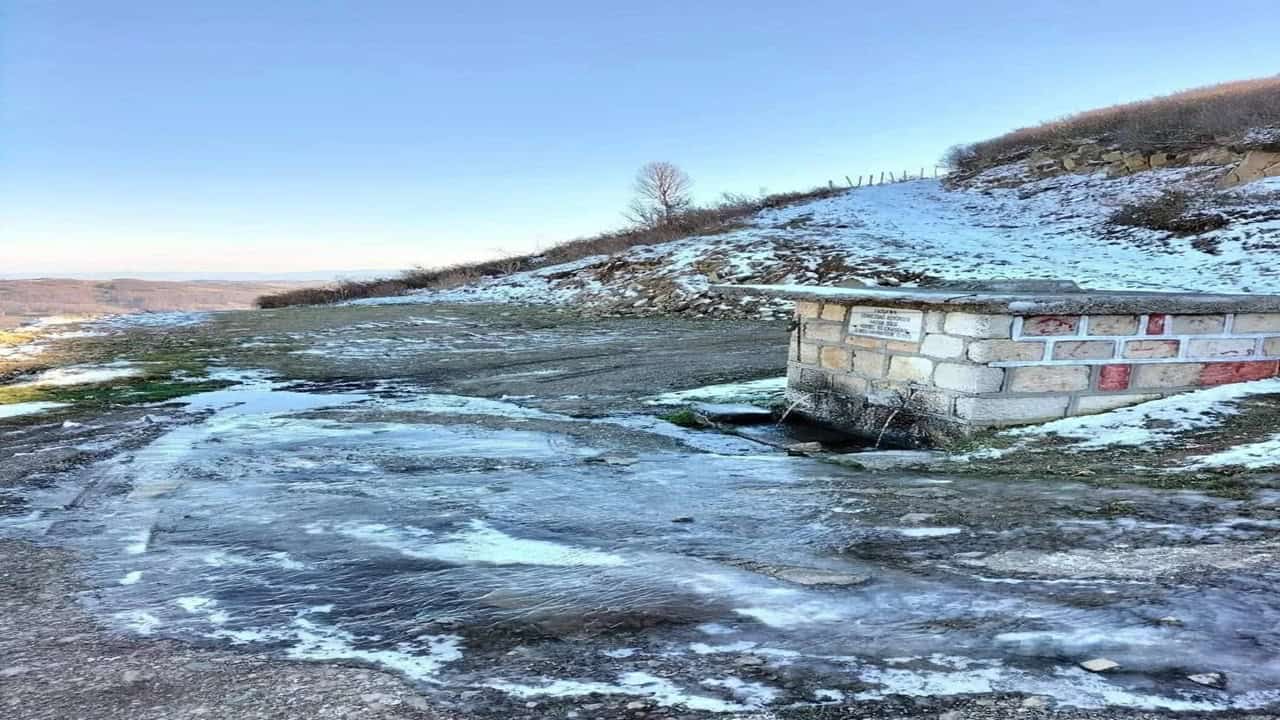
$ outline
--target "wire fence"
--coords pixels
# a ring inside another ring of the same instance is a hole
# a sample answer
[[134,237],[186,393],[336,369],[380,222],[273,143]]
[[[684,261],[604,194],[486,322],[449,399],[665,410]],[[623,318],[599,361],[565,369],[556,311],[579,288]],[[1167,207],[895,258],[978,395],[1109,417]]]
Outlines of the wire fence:
[[[884,171],[862,175],[853,176],[845,175],[844,179],[849,188],[854,188],[933,178],[937,178],[947,174],[947,167],[936,165],[931,168],[921,167],[917,174],[912,174],[910,170],[894,171]],[[828,180],[828,187],[833,189],[837,187],[837,182],[833,180]]]

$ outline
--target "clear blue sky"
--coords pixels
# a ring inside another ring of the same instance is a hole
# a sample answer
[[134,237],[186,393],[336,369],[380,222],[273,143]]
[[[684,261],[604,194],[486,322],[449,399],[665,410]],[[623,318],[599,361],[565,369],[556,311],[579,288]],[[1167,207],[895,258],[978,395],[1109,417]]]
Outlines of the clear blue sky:
[[1275,0],[1000,1],[776,2],[699,0],[627,2],[494,2],[265,0],[0,2],[0,272],[285,271],[434,265],[537,247],[619,225],[635,168],[656,158],[677,162],[692,175],[701,201],[722,193],[806,188],[851,173],[931,166],[948,146],[1076,111],[1194,86],[1280,72],[1280,3]]

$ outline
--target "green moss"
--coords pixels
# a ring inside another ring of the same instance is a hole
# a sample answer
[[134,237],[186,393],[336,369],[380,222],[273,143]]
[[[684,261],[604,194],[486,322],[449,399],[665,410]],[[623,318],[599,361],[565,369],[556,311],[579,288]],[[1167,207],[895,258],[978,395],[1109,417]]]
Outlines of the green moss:
[[170,379],[142,378],[129,383],[74,386],[70,387],[40,386],[13,388],[0,388],[0,405],[22,402],[47,401],[70,404],[82,409],[98,409],[113,406],[122,406],[162,402],[189,395],[224,388],[234,383],[224,381],[206,380],[191,382],[180,382]]
[[707,420],[691,410],[686,408],[681,409],[658,415],[659,418],[670,423],[683,427],[697,429],[702,429],[708,426]]

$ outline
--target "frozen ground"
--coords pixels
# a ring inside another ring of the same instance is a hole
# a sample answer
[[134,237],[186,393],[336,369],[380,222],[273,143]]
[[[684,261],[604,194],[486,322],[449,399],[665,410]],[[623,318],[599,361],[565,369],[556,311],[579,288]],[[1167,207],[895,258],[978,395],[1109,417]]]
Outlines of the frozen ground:
[[[1221,192],[1210,189],[1221,168],[1199,167],[1155,170],[1117,178],[1070,174],[1001,187],[1021,166],[998,168],[957,190],[947,190],[937,181],[927,180],[855,189],[833,198],[760,213],[739,230],[630,250],[615,257],[599,256],[470,284],[448,291],[356,301],[367,304],[435,302],[523,302],[593,305],[634,313],[660,309],[711,315],[730,309],[725,300],[704,295],[712,282],[829,284],[852,279],[909,284],[927,278],[958,279],[1048,277],[1072,279],[1093,288],[1280,292],[1280,264],[1275,261],[1280,229],[1280,180],[1272,179]],[[1175,237],[1166,232],[1108,225],[1109,214],[1128,202],[1156,196],[1163,190],[1195,187],[1207,210],[1231,218],[1229,226],[1197,236]],[[785,309],[782,303],[762,303],[757,308],[765,314]]]
[[[85,611],[138,644],[165,639],[287,660],[365,665],[407,678],[431,705],[472,717],[598,717],[774,714],[817,718],[828,712],[935,716],[972,698],[1029,697],[1065,712],[1274,710],[1280,699],[1280,604],[1272,555],[1280,525],[1280,493],[1261,490],[1244,499],[1120,484],[1102,487],[1058,476],[1020,483],[970,472],[869,471],[786,453],[748,439],[680,428],[653,418],[653,398],[738,399],[777,384],[728,381],[776,375],[785,358],[783,326],[666,321],[557,319],[553,314],[499,318],[491,309],[382,307],[218,316],[201,325],[104,337],[94,363],[150,363],[179,349],[208,361],[208,378],[234,384],[163,405],[81,412],[66,408],[0,422],[0,536],[75,551]],[[405,337],[380,360],[296,352],[342,335]],[[5,662],[46,685],[70,664],[44,666],[34,650],[14,643]],[[1090,674],[1076,664],[1100,656],[1120,663],[1110,674]],[[1226,690],[1196,684],[1189,674],[1224,672]],[[518,366],[489,336],[520,347]],[[709,365],[698,358],[709,344],[722,350]],[[575,345],[578,330],[599,341]]]

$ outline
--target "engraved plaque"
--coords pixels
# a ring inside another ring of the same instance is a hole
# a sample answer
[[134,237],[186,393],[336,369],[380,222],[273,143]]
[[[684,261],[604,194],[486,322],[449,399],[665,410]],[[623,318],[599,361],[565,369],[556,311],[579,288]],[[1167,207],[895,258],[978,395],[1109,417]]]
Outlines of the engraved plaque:
[[923,328],[923,311],[915,310],[860,306],[851,308],[849,320],[849,334],[913,342],[920,342]]

